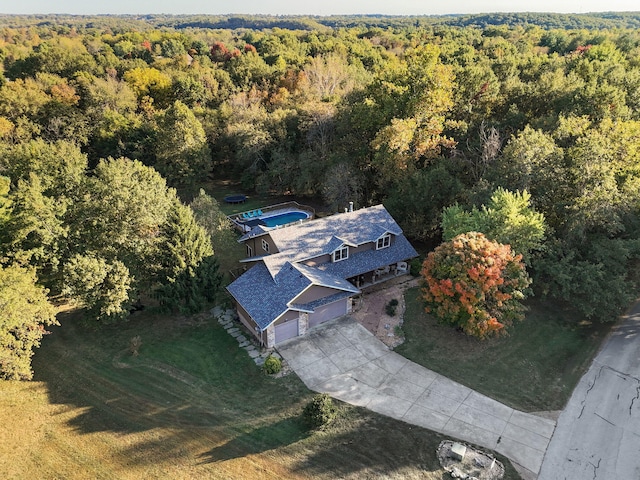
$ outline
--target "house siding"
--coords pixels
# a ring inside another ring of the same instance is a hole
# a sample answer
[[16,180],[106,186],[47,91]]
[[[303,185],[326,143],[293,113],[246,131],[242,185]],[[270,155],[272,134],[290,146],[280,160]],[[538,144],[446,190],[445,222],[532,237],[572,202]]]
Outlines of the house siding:
[[[332,254],[327,254],[325,255],[321,255],[312,259],[306,260],[304,264],[312,267],[327,263],[332,261]],[[364,244],[357,247],[353,247],[349,246],[349,255],[350,255],[374,249],[376,245],[370,242]]]
[[[271,254],[278,253],[278,250],[275,244],[269,235],[263,235],[255,237],[245,240],[243,243],[250,246],[253,252],[253,256],[263,256],[267,254]],[[269,246],[269,251],[267,252],[263,250],[262,243],[263,239],[267,242]]]
[[256,324],[246,310],[236,301],[235,304],[237,313],[239,318],[241,322],[247,329],[251,333],[262,343],[263,343],[262,335],[256,331]]
[[365,244],[355,247],[349,247],[349,255],[366,251],[371,250],[376,247],[373,243],[365,243]]
[[297,320],[299,316],[299,312],[290,310],[289,310],[279,318],[273,325],[278,325],[295,319]]
[[332,295],[336,294],[338,291],[332,288],[325,287],[313,285],[297,297],[291,301],[292,303],[305,305],[304,304]]
[[[264,235],[255,239],[256,241],[256,246],[258,249],[259,255],[272,254],[278,253],[278,250],[272,238],[268,235]],[[265,240],[269,246],[269,251],[265,252],[262,246],[262,241]]]
[[304,264],[312,267],[325,263],[330,262],[331,260],[331,255],[327,254],[328,255],[322,255],[306,261],[305,260]]

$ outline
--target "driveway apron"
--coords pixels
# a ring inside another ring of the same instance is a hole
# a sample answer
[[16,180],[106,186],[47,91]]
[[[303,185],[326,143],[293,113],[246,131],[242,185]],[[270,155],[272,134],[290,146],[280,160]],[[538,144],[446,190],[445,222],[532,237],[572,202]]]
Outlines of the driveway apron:
[[390,350],[361,325],[347,316],[315,327],[305,336],[294,339],[278,346],[278,350],[294,371],[311,390],[328,394],[347,403],[363,407],[384,415],[497,451],[513,461],[525,478],[536,478],[555,425],[552,420],[515,410],[415,363]]
[[566,407],[559,417],[557,427],[544,460],[540,474],[540,480],[573,479],[615,480],[622,479],[640,479],[640,456],[638,452],[640,439],[640,302],[611,334],[588,370],[576,387]]

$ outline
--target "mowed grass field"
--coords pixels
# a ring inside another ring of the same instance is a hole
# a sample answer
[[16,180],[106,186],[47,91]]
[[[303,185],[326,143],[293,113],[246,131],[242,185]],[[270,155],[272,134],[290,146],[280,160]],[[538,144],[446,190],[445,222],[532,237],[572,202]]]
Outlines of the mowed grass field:
[[532,299],[528,301],[529,310],[525,319],[511,327],[509,336],[481,341],[468,336],[448,325],[442,325],[432,316],[424,312],[419,288],[412,288],[405,293],[406,309],[403,328],[406,334],[406,342],[395,350],[411,360],[517,409],[528,411],[561,410],[568,400],[575,386],[588,367],[612,325],[585,322],[573,312],[551,302]]
[[[123,326],[91,327],[76,314],[60,315],[61,326],[46,338],[34,358],[35,379],[31,382],[0,382],[0,476],[4,479],[137,479],[143,478],[186,479],[221,478],[227,479],[384,478],[441,480],[448,477],[437,462],[435,451],[441,435],[354,407],[340,404],[340,417],[325,431],[310,433],[301,420],[301,411],[313,394],[293,374],[277,379],[264,376],[233,338],[211,319],[158,317],[141,311]],[[129,340],[139,334],[143,341],[138,358],[128,352]],[[509,463],[503,459],[510,479],[519,478]]]

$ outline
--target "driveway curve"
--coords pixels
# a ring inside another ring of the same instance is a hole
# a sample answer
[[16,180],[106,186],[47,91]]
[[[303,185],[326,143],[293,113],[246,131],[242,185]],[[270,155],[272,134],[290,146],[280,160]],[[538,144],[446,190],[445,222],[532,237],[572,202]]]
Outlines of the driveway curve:
[[343,317],[315,328],[306,335],[289,341],[279,346],[278,351],[304,383],[312,390],[330,395],[347,403],[367,408],[373,411],[459,439],[497,451],[511,460],[526,478],[536,478],[556,423],[545,418],[515,410],[421,366],[390,350],[361,325],[349,317]]
[[614,480],[623,479],[640,479],[640,456],[637,449],[640,444],[640,302],[634,308],[612,332],[606,341],[587,372],[576,387],[566,407],[559,417],[557,427],[551,441],[540,472],[539,480],[586,479]]

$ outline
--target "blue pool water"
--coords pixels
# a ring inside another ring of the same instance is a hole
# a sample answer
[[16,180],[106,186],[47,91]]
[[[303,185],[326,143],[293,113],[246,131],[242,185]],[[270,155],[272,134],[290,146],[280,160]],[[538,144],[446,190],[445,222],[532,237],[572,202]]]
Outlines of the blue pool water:
[[309,216],[306,212],[295,211],[293,212],[288,212],[279,214],[261,219],[264,224],[269,227],[273,227],[290,223],[303,219],[309,218]]

